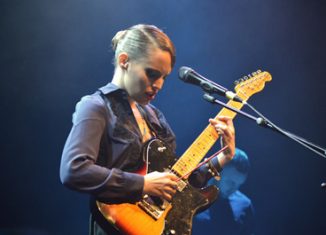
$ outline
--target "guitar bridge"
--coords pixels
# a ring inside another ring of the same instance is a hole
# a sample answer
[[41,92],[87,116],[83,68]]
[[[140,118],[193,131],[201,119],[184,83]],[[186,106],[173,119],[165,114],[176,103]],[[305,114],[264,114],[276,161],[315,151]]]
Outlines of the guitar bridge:
[[[162,200],[158,198],[152,198],[146,195],[141,201],[136,204],[148,214],[156,220],[158,220],[162,214],[163,214],[168,202],[164,200]],[[158,204],[158,200],[160,201]],[[161,205],[158,205],[159,204]]]
[[[168,201],[160,199],[161,198],[155,197],[151,197],[147,195],[145,195],[143,199],[139,202],[137,204],[139,207],[156,220],[158,220],[164,212],[167,207],[169,203]],[[186,181],[180,180],[177,183],[177,190],[180,192],[184,191],[183,190],[187,185]]]

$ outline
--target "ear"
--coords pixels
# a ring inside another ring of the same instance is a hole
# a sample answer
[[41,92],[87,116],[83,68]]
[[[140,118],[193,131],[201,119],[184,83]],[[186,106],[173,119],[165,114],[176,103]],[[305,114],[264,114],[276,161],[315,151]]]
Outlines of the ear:
[[127,53],[123,52],[119,54],[118,59],[118,66],[122,68],[124,70],[126,70],[128,68],[129,64],[128,62],[129,58]]

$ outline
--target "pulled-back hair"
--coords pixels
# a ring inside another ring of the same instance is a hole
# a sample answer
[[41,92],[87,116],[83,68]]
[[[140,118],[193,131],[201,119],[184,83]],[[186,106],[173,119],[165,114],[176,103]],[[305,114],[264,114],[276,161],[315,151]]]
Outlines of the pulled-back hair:
[[114,61],[114,65],[117,66],[118,55],[122,52],[126,52],[131,60],[136,59],[140,59],[148,57],[151,47],[155,47],[160,49],[169,53],[171,57],[171,68],[173,68],[175,61],[175,48],[172,42],[168,36],[161,30],[153,25],[140,24],[132,26],[128,29],[119,32],[113,37],[112,42],[112,48],[115,53]]

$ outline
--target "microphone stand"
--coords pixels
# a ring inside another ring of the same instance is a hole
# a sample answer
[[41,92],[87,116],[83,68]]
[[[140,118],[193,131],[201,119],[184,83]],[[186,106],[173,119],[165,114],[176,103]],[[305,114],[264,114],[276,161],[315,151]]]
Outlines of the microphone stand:
[[[265,117],[252,106],[245,101],[241,102],[246,105],[250,108],[256,113],[257,113],[259,117],[258,118],[251,115],[245,112],[230,106],[216,99],[216,98],[209,94],[205,93],[203,97],[206,101],[211,102],[209,103],[217,104],[232,111],[245,117],[253,121],[255,121],[258,126],[264,127],[280,134],[286,136],[291,139],[305,147],[315,153],[324,158],[326,158],[326,149],[305,139],[278,127],[273,123]],[[322,189],[326,190],[326,183],[322,182],[320,186]]]
[[[259,116],[258,118],[238,109],[232,107],[218,100],[213,96],[209,94],[205,93],[203,97],[206,101],[211,102],[209,103],[217,104],[226,108],[251,120],[255,121],[257,125],[272,130],[289,138],[300,144],[310,150],[322,157],[326,159],[326,149],[303,138],[287,131],[277,126],[269,120],[252,106],[245,101],[241,102],[246,105],[254,111]],[[321,187],[326,188],[326,184]]]

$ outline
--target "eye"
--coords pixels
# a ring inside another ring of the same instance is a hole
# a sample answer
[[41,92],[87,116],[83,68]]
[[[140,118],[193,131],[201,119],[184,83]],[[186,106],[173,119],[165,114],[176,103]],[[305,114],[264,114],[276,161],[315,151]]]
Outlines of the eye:
[[150,68],[146,68],[145,71],[146,74],[148,78],[153,79],[157,79],[161,77],[162,76],[161,72],[155,69]]

